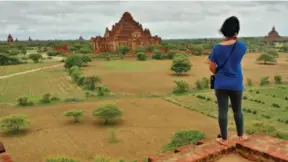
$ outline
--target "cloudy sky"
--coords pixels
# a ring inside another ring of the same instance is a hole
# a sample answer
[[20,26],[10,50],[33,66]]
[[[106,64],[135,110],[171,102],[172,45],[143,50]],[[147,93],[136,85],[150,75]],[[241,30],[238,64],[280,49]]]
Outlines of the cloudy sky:
[[143,27],[149,28],[153,35],[158,35],[164,39],[179,38],[188,38],[221,37],[218,31],[224,19],[235,14],[240,19],[241,27],[240,36],[265,36],[270,30],[274,24],[280,35],[288,36],[288,1],[276,2],[249,2],[245,1],[239,2],[223,2],[185,1],[187,2],[167,1],[150,2],[146,1],[113,1],[109,2],[93,1],[81,2],[71,1],[50,1],[45,2],[41,1],[19,2],[6,2],[0,1],[0,40],[5,40],[10,32],[13,37],[22,40],[27,40],[30,35],[32,39],[77,39],[81,34],[86,40],[92,36],[103,35],[106,26],[110,27],[119,20],[124,11],[129,11],[137,22],[142,23]]

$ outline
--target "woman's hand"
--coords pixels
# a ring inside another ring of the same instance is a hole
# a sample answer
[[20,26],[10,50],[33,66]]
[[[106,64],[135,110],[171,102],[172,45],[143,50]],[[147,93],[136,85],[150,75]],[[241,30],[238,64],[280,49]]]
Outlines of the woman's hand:
[[216,63],[211,61],[211,59],[209,65],[209,69],[214,75],[216,72]]

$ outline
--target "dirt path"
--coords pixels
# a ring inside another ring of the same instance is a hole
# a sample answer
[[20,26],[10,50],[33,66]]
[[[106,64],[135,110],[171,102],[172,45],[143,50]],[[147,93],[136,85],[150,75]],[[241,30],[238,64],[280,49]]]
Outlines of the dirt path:
[[38,71],[47,69],[51,68],[60,67],[58,66],[63,66],[63,63],[59,64],[50,66],[42,67],[43,68],[38,68],[34,69],[21,72],[11,74],[2,76],[0,76],[0,81],[2,79],[9,78],[14,76],[21,75],[29,73]]

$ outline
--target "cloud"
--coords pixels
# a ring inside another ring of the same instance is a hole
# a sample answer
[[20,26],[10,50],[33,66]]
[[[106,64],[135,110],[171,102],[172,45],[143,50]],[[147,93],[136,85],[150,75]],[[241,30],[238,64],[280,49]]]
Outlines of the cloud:
[[110,28],[114,23],[118,22],[120,18],[125,11],[129,11],[137,22],[142,23],[144,28],[149,28],[152,34],[157,35],[163,38],[191,38],[218,37],[222,36],[218,32],[222,22],[228,17],[234,15],[240,19],[241,27],[240,36],[265,36],[270,30],[274,24],[278,32],[282,35],[288,35],[288,30],[285,30],[288,24],[285,20],[288,15],[288,2],[262,2],[258,1],[250,2],[227,2],[187,1],[180,2],[178,1],[160,1],[156,2],[144,1],[117,1],[113,2],[109,1],[88,1],[90,2],[60,1],[43,2],[37,1],[25,2],[0,2],[1,9],[0,12],[0,39],[5,40],[10,32],[13,37],[22,40],[27,40],[30,35],[32,39],[76,39],[81,35],[88,40],[91,36],[103,35],[106,27]]

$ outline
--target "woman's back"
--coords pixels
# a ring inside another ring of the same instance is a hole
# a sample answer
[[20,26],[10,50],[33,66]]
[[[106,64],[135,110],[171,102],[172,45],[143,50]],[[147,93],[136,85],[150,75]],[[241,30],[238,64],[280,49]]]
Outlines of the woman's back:
[[[236,41],[235,43],[231,44],[223,42],[218,44],[214,47],[212,52],[209,57],[211,61],[215,62],[218,68],[222,66],[216,74],[215,85],[214,84],[215,89],[232,90],[243,90],[243,77],[241,67],[241,62],[243,57],[246,52],[246,46],[244,42],[240,41]],[[231,53],[231,55],[228,60],[227,59]],[[226,59],[227,61],[226,63],[225,64]],[[223,67],[222,65],[225,63]]]

